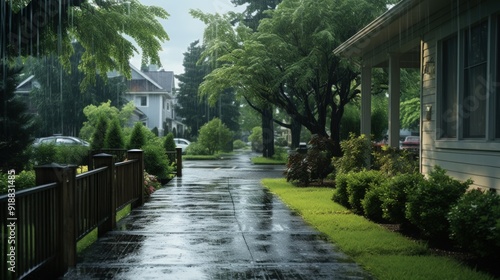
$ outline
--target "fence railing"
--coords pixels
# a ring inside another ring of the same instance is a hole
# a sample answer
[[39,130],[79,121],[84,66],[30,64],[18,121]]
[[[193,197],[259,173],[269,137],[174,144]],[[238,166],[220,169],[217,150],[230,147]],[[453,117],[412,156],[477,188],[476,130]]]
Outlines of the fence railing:
[[129,203],[136,207],[144,204],[143,175],[144,170],[143,151],[130,149],[127,153],[127,161],[115,164],[113,155],[99,154],[94,156],[93,161],[95,169],[76,176],[76,166],[63,166],[56,164],[36,167],[36,187],[5,195],[0,196],[1,252],[0,279],[37,278],[56,278],[64,274],[70,266],[76,266],[76,244],[84,236],[98,227],[99,236],[116,227],[116,212]]

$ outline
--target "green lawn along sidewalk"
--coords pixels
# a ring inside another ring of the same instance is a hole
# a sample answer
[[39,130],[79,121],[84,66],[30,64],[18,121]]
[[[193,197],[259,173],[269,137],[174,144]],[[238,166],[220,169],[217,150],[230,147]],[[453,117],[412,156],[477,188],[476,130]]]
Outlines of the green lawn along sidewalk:
[[379,225],[351,212],[331,199],[335,189],[314,187],[300,188],[295,186],[283,179],[264,179],[261,183],[292,209],[302,216],[306,222],[324,234],[344,252],[350,256],[377,279],[459,279],[469,280],[474,279],[495,279],[484,273],[475,271],[453,259],[432,255],[425,243],[412,240],[394,232],[390,231]]

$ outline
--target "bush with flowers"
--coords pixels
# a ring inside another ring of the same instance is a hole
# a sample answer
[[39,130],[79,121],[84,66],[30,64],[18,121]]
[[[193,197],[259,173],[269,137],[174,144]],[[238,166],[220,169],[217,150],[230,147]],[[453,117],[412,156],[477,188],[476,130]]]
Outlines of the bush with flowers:
[[150,174],[145,171],[144,172],[144,189],[145,193],[148,197],[154,192],[158,189],[161,188],[161,184],[158,179],[157,176],[153,175]]

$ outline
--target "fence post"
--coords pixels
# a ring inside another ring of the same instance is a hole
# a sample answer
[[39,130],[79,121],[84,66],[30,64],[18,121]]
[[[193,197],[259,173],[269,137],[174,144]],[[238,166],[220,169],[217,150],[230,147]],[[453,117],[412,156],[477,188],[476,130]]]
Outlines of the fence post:
[[135,170],[138,172],[137,182],[134,182],[136,185],[139,196],[139,206],[145,205],[144,204],[145,200],[144,189],[144,155],[142,150],[136,149],[132,149],[134,150],[129,150],[127,154],[127,158],[130,160],[138,160],[139,170]]
[[107,167],[107,183],[106,189],[109,199],[108,220],[101,227],[98,231],[100,235],[112,230],[116,227],[116,187],[115,170],[115,166],[114,157],[109,154],[101,153],[93,156],[93,164],[95,169],[103,167]]
[[36,185],[40,185],[57,182],[58,186],[59,200],[58,204],[59,222],[58,232],[60,243],[59,251],[57,255],[59,259],[57,269],[60,275],[64,274],[67,271],[68,267],[74,267],[76,264],[76,232],[75,209],[76,166],[72,165],[63,166],[58,164],[53,163],[53,164],[35,167],[36,181]]
[[178,177],[182,177],[182,148],[176,148],[177,155],[176,153],[177,159],[177,175]]

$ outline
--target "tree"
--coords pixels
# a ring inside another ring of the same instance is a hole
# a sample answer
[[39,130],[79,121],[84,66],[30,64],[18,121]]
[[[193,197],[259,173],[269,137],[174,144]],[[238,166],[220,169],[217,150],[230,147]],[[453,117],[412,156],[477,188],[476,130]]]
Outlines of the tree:
[[16,88],[18,76],[20,69],[7,68],[2,64],[0,64],[0,75],[4,78],[0,80],[0,102],[1,106],[0,121],[0,171],[5,171],[9,169],[13,169],[20,170],[23,165],[27,161],[23,155],[23,151],[32,143],[33,139],[31,132],[35,126],[32,118],[28,113],[26,104],[15,97],[14,93]]
[[[175,152],[176,150],[176,145],[174,140],[174,136],[172,133],[168,133],[165,138],[163,144],[163,146],[166,152]],[[175,162],[175,155],[169,154],[168,157],[170,162]]]
[[213,155],[216,152],[224,150],[228,143],[232,141],[232,132],[224,125],[220,119],[214,117],[214,119],[202,126],[199,133],[198,143],[208,148],[209,154]]
[[120,126],[123,127],[127,124],[135,109],[135,107],[132,101],[123,106],[121,110],[111,105],[111,101],[107,101],[109,102],[102,103],[98,106],[92,105],[86,106],[83,111],[87,119],[84,123],[82,128],[80,131],[80,137],[86,140],[90,140],[94,132],[100,117],[111,120],[112,119],[118,119]]
[[111,121],[106,134],[105,141],[105,148],[110,149],[121,149],[125,148],[125,146],[123,134],[122,129],[120,125],[119,120],[115,118]]
[[108,122],[106,118],[102,116],[100,116],[98,120],[97,125],[92,136],[91,141],[91,149],[95,151],[98,151],[104,148],[105,142],[106,133],[108,128]]
[[146,143],[146,139],[145,135],[143,131],[144,129],[144,125],[140,122],[136,122],[133,128],[127,147],[127,149],[141,149]]
[[139,52],[137,48],[128,38],[134,40],[142,51],[142,60],[145,65],[151,63],[161,65],[158,53],[161,49],[161,43],[169,39],[167,34],[158,19],[166,19],[169,15],[163,8],[142,5],[138,0],[119,1],[103,0],[74,0],[70,1],[56,0],[14,0],[1,2],[0,9],[1,18],[0,31],[2,37],[0,48],[0,56],[7,57],[53,54],[57,53],[64,65],[68,65],[69,58],[73,52],[72,41],[77,40],[85,49],[79,67],[85,74],[85,78],[82,82],[83,86],[95,83],[96,74],[100,74],[105,81],[107,71],[118,70],[130,78],[131,72],[129,61],[134,54]]

